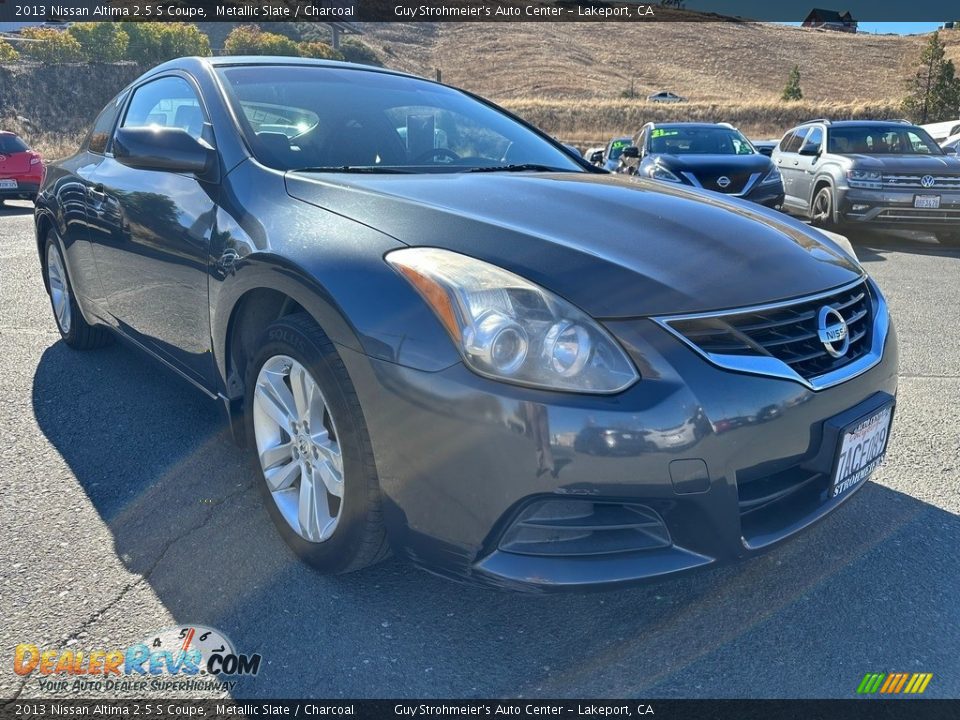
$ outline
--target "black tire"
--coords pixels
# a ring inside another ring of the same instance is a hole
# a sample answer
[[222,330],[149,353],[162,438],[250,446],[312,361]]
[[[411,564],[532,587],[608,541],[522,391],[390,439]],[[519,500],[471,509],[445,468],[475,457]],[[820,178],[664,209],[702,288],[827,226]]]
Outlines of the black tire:
[[942,245],[955,248],[960,246],[960,233],[956,232],[938,232],[936,235],[938,242]]
[[833,192],[831,186],[825,185],[818,190],[814,197],[810,210],[811,221],[814,226],[833,231],[837,230],[839,225],[835,220],[834,214],[835,206]]
[[[72,349],[85,351],[99,348],[111,344],[114,338],[111,332],[107,328],[90,324],[86,322],[76,302],[74,290],[67,273],[59,240],[54,231],[50,231],[47,235],[44,251],[43,270],[56,326],[64,342]],[[69,315],[69,327],[65,330],[58,317],[51,288],[49,256],[51,251],[58,255],[64,275],[63,280],[68,291]]]
[[285,541],[301,559],[321,572],[331,574],[355,571],[381,561],[391,554],[382,518],[379,480],[369,435],[360,403],[349,375],[333,343],[307,313],[296,313],[282,318],[270,325],[261,336],[246,373],[245,417],[246,431],[256,457],[256,438],[253,419],[254,393],[260,368],[272,357],[280,355],[291,357],[305,367],[319,387],[336,426],[343,465],[344,491],[340,518],[332,536],[323,542],[311,542],[297,534],[281,513],[268,488],[259,459],[255,460],[263,499],[271,518]]

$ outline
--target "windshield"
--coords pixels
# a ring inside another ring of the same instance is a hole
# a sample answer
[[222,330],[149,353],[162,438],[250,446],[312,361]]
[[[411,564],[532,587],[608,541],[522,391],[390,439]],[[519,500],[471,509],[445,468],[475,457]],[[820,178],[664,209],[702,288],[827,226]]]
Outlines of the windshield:
[[624,149],[631,145],[631,138],[621,138],[611,142],[607,158],[609,160],[617,160],[621,156]]
[[566,152],[515,120],[459,91],[422,80],[369,71],[316,66],[238,66],[218,69],[257,161],[279,170],[322,169],[331,171],[357,169],[375,172],[458,172],[479,168],[547,169],[571,172],[586,172]]
[[27,151],[29,148],[17,135],[0,135],[0,153],[5,154],[13,154]]
[[755,154],[755,150],[746,138],[735,129],[720,127],[667,127],[653,128],[650,137],[650,152],[656,154],[674,154],[678,155],[689,154],[746,155]]
[[828,134],[828,148],[830,153],[843,154],[865,154],[876,155],[887,154],[910,155],[941,155],[942,151],[928,134],[920,128],[909,126],[898,127],[876,126],[831,127]]

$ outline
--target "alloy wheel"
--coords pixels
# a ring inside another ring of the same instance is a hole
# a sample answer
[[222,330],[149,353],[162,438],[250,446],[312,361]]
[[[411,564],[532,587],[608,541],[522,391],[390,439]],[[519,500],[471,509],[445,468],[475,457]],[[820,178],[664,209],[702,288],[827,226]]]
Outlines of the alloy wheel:
[[58,326],[64,335],[69,334],[71,326],[71,298],[65,270],[60,252],[52,241],[48,246],[47,253],[47,271],[51,298]]
[[343,463],[336,428],[328,406],[316,381],[302,364],[287,355],[277,355],[269,358],[260,369],[253,395],[253,421],[257,452],[265,480],[272,497],[284,519],[298,535],[308,541],[318,543],[329,539],[335,531],[342,513],[344,486]]
[[831,199],[828,190],[823,190],[817,194],[814,201],[813,214],[814,221],[818,224],[825,224],[829,222],[831,211]]

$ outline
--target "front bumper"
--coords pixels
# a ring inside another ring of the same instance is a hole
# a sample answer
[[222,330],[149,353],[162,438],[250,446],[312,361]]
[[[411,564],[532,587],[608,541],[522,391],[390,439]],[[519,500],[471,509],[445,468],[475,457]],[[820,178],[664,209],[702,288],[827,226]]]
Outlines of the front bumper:
[[[830,389],[814,391],[796,382],[720,370],[648,319],[607,323],[636,361],[643,379],[625,392],[613,397],[569,395],[516,387],[478,377],[460,364],[432,374],[342,350],[365,412],[383,489],[384,515],[394,544],[423,568],[453,578],[523,590],[617,586],[748,557],[780,542],[829,513],[852,493],[832,501],[825,496],[841,427],[896,397],[898,348],[892,326],[880,362],[868,371]],[[504,534],[525,508],[545,498],[640,504],[661,516],[669,531],[670,545],[639,551],[564,557],[527,556],[502,549]],[[761,495],[803,478],[800,489],[752,511],[743,511]],[[676,468],[703,467],[706,475],[690,483]],[[613,448],[604,438],[614,436]]]
[[[898,228],[933,232],[955,230],[960,222],[960,192],[933,189],[927,190],[869,190],[853,188],[837,188],[837,219],[844,223],[887,229]],[[914,200],[917,195],[940,195],[940,207],[936,209],[919,209],[914,207]]]
[[784,201],[784,189],[782,183],[777,182],[764,185],[758,184],[749,192],[743,196],[743,199],[774,209],[780,209]]

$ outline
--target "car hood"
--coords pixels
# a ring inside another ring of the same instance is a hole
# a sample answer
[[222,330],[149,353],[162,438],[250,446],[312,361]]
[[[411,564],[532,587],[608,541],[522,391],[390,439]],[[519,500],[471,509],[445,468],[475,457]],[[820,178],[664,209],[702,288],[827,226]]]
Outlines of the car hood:
[[289,195],[377,229],[408,245],[441,247],[494,263],[545,287],[597,318],[620,318],[732,308],[812,294],[857,279],[862,271],[843,251],[820,234],[784,216],[753,205],[685,187],[607,174],[573,173],[450,173],[415,175],[315,175],[288,172],[286,179]]
[[692,154],[686,155],[662,154],[653,156],[655,161],[673,171],[709,174],[755,172],[769,171],[772,160],[763,154],[758,153],[749,155]]
[[854,167],[858,169],[877,170],[889,173],[939,173],[960,174],[960,159],[954,156],[885,155],[883,156],[855,154],[844,156],[851,160]]

